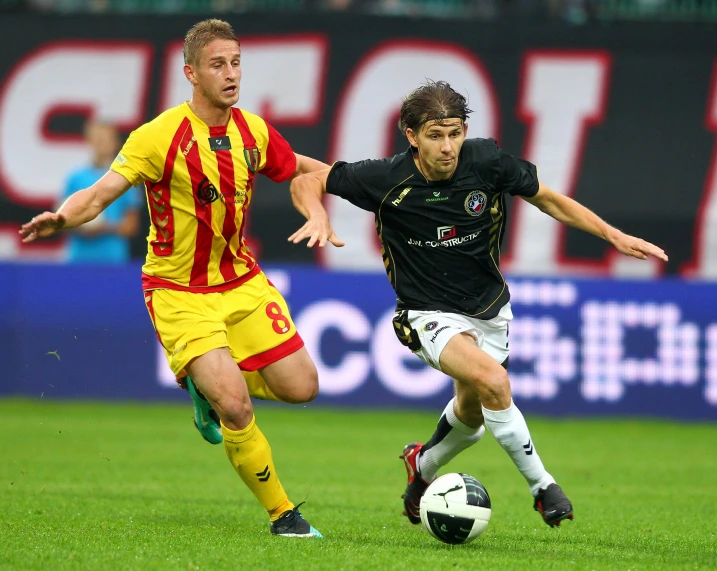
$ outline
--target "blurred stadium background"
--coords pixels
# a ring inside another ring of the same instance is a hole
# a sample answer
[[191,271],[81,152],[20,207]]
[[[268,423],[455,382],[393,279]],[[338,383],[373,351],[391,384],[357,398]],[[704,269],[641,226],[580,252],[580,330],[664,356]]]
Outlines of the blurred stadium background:
[[[446,80],[468,96],[473,112],[469,135],[495,137],[506,150],[537,163],[541,179],[558,191],[574,197],[620,228],[664,247],[671,259],[666,265],[620,258],[599,240],[565,228],[515,200],[502,254],[516,318],[511,325],[511,369],[515,400],[526,414],[548,417],[609,417],[616,422],[651,417],[670,424],[669,435],[686,421],[717,422],[717,0],[0,0],[0,363],[0,395],[6,412],[7,457],[21,463],[25,449],[10,438],[15,423],[73,416],[59,400],[178,401],[188,415],[188,399],[168,372],[142,302],[140,279],[147,214],[132,245],[132,262],[121,265],[68,265],[65,238],[21,245],[16,228],[37,212],[58,205],[68,173],[88,157],[80,132],[87,117],[108,119],[120,126],[122,135],[190,95],[181,70],[181,39],[195,21],[211,15],[230,20],[240,37],[243,49],[241,107],[265,116],[302,153],[328,161],[387,156],[406,147],[395,125],[401,97],[426,78]],[[450,380],[413,359],[395,339],[389,322],[394,299],[382,267],[372,219],[347,204],[327,201],[338,235],[349,244],[342,250],[313,251],[286,241],[303,220],[292,208],[287,187],[259,178],[247,228],[263,267],[288,299],[299,330],[320,370],[321,395],[310,407],[425,411],[424,438],[451,393]],[[707,478],[716,466],[694,445],[680,457],[678,440],[668,464]],[[538,427],[556,457],[572,437],[546,423]],[[581,469],[581,444],[570,441],[571,460],[563,459],[560,470]],[[693,498],[714,529],[714,479],[711,499]],[[603,455],[608,459],[621,435],[612,433]],[[590,424],[585,433],[599,434],[600,425]],[[30,438],[50,438],[37,427]],[[702,442],[714,442],[714,424]],[[619,560],[602,568],[628,568]],[[655,425],[644,425],[645,434],[657,434]]]
[[[551,414],[631,414],[701,419],[717,419],[717,176],[714,137],[717,126],[717,41],[710,3],[593,0],[557,6],[551,1],[446,0],[362,2],[145,0],[1,0],[0,35],[0,223],[1,357],[6,369],[0,393],[33,396],[180,399],[158,350],[139,292],[139,269],[145,250],[146,212],[132,247],[132,263],[120,266],[67,266],[64,238],[21,246],[15,230],[40,209],[57,206],[69,172],[88,158],[80,130],[88,116],[112,120],[123,134],[190,95],[181,70],[181,38],[193,21],[211,14],[230,19],[242,39],[244,72],[240,105],[275,124],[299,152],[328,161],[386,156],[405,148],[394,121],[402,95],[426,78],[447,80],[468,95],[473,110],[470,134],[495,137],[506,150],[535,162],[546,184],[579,200],[618,227],[665,247],[671,261],[664,265],[623,258],[595,238],[564,228],[525,204],[514,204],[502,259],[512,287],[516,318],[511,327],[513,380],[517,399],[527,411]],[[411,358],[393,338],[388,321],[394,301],[382,268],[371,217],[338,200],[328,203],[337,231],[349,246],[319,253],[285,240],[303,222],[292,206],[286,188],[260,178],[250,213],[248,233],[263,265],[287,296],[300,329],[321,370],[323,403],[341,405],[438,407],[451,393],[449,380]],[[58,350],[61,361],[45,353]]]

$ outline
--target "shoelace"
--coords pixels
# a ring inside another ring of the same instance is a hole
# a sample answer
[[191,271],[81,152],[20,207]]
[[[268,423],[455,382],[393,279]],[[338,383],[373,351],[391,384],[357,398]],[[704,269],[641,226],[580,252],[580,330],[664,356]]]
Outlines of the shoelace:
[[301,502],[293,508],[285,513],[286,514],[279,519],[286,520],[291,522],[298,517],[303,519],[303,517],[298,510],[300,506],[301,506],[306,502]]

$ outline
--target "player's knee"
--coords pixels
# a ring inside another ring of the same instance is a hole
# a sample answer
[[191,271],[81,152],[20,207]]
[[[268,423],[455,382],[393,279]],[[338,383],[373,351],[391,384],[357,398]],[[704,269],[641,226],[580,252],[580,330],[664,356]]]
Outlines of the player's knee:
[[477,380],[477,386],[480,396],[481,402],[489,408],[500,410],[493,407],[498,405],[502,408],[507,408],[510,404],[511,395],[509,379],[507,372],[504,368],[498,366],[493,369],[488,374]]
[[295,381],[291,386],[282,399],[286,402],[293,404],[299,404],[313,401],[318,395],[319,390],[318,379],[318,375],[315,369],[297,376]]
[[253,408],[252,403],[248,395],[240,394],[230,394],[222,395],[216,399],[213,406],[223,423],[228,426],[238,425],[245,426],[250,422],[253,415]]
[[309,402],[314,400],[318,396],[319,390],[318,374],[315,369],[307,378],[304,384],[304,402]]

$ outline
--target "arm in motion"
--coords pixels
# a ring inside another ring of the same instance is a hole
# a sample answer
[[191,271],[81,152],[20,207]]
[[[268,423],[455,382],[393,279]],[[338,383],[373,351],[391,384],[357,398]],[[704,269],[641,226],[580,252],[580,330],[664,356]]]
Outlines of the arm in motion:
[[130,182],[121,175],[110,170],[92,186],[78,191],[71,195],[60,207],[56,212],[43,212],[21,227],[19,233],[25,243],[31,242],[38,238],[47,237],[52,235],[63,229],[74,228],[95,219],[105,208],[130,188]]
[[294,207],[308,220],[303,226],[287,239],[296,244],[308,238],[307,247],[312,247],[318,242],[319,247],[324,247],[328,241],[337,247],[341,247],[345,244],[338,239],[332,228],[326,211],[323,206],[322,199],[326,189],[326,182],[331,168],[300,175],[294,178],[291,183],[290,189]]
[[609,242],[622,254],[645,260],[652,256],[664,262],[668,261],[668,257],[662,249],[655,245],[639,238],[624,233],[608,224],[593,212],[573,199],[555,192],[541,183],[537,194],[530,198],[522,197],[527,201],[560,222],[592,234]]

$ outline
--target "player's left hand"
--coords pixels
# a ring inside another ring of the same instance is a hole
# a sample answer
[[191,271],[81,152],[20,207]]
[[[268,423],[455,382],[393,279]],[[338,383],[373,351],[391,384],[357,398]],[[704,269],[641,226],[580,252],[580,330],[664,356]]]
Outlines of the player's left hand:
[[318,243],[318,246],[324,248],[328,241],[336,247],[343,247],[345,243],[339,240],[332,228],[328,218],[316,219],[318,218],[311,218],[298,230],[287,239],[295,245],[308,238],[307,247],[312,247]]
[[631,236],[620,232],[617,236],[613,238],[612,242],[616,249],[625,255],[631,256],[639,259],[646,260],[650,255],[665,262],[668,262],[668,257],[664,251],[657,246],[642,239]]

